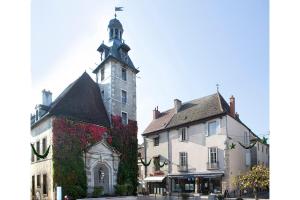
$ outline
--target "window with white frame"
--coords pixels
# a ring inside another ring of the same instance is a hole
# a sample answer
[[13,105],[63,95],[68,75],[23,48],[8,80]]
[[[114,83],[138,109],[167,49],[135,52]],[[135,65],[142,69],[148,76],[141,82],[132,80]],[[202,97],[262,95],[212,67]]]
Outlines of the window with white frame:
[[209,163],[217,163],[218,158],[216,157],[218,156],[217,153],[217,147],[210,147],[209,150]]
[[215,121],[211,121],[213,122],[209,122],[208,125],[208,136],[213,135],[215,135],[217,132],[217,122]]
[[159,136],[157,137],[155,137],[154,140],[154,146],[159,146]]
[[126,81],[127,79],[127,73],[125,68],[122,68],[122,80]]
[[250,143],[249,133],[245,131],[244,134],[244,143],[245,145],[249,145]]
[[179,159],[180,163],[179,163],[181,167],[187,167],[188,163],[188,157],[187,152],[179,152]]
[[125,104],[127,103],[127,92],[123,90],[122,91],[122,95],[121,93],[122,97],[122,103]]
[[122,113],[122,124],[128,124],[128,120],[127,113],[123,112]]
[[179,129],[179,135],[180,141],[187,141],[188,140],[187,129],[186,127]]

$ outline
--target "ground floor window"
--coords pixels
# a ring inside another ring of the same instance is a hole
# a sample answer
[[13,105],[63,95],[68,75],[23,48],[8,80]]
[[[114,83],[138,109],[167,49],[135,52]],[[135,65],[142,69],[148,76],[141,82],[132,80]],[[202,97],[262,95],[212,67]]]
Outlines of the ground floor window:
[[215,193],[221,191],[221,177],[217,177],[209,178],[197,176],[192,176],[194,177],[172,177],[171,180],[171,192],[177,193],[178,192],[188,193],[192,193],[196,192],[196,186],[197,188],[198,193],[207,194],[213,192]]
[[147,184],[148,190],[150,194],[159,194],[163,195],[166,191],[166,182],[164,181],[162,182],[150,182]]
[[43,174],[43,194],[47,195],[47,175],[45,174]]
[[32,194],[34,197],[35,193],[35,177],[33,174],[32,179]]

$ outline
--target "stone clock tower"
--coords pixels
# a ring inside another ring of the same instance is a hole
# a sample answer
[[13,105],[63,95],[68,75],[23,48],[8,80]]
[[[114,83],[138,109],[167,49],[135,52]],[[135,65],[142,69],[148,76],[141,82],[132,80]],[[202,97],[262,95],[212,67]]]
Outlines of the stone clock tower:
[[109,21],[108,30],[109,37],[107,45],[103,43],[98,47],[97,51],[99,51],[101,55],[101,62],[93,72],[96,74],[96,80],[100,87],[103,100],[106,109],[109,116],[122,116],[122,124],[127,124],[129,119],[130,120],[136,121],[136,75],[139,71],[135,67],[128,54],[130,47],[126,44],[122,38],[123,32],[123,27],[118,19],[115,18]]

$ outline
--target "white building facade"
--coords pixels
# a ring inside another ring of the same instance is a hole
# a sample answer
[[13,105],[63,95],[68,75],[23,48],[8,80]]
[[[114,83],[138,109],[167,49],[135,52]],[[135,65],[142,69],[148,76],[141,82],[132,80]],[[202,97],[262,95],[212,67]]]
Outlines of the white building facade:
[[[179,100],[174,100],[174,108],[162,113],[155,109],[153,115],[153,120],[144,132],[145,160],[147,162],[151,159],[158,159],[161,164],[166,161],[169,163],[161,168],[156,166],[154,162],[151,162],[150,166],[146,168],[146,176],[145,181],[148,181],[148,192],[155,193],[163,194],[165,192],[176,193],[180,192],[209,194],[211,192],[234,191],[233,181],[234,177],[250,170],[251,164],[251,155],[250,149],[245,149],[238,144],[238,141],[246,146],[250,144],[250,140],[257,137],[250,129],[241,122],[234,111],[234,98],[231,99],[231,106],[228,105],[221,95],[219,93],[182,104]],[[263,162],[267,162],[268,156],[263,157],[261,155],[259,159],[267,159]],[[232,143],[236,144],[234,149],[229,148]]]

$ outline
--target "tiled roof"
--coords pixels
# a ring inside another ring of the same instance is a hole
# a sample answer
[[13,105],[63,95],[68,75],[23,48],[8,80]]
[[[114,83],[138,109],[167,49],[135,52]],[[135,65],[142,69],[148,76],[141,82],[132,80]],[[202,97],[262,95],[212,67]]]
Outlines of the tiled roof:
[[197,99],[188,102],[182,103],[182,105],[177,113],[174,112],[174,108],[164,112],[156,119],[152,120],[152,121],[146,129],[143,134],[151,133],[165,129],[176,127],[184,124],[192,122],[211,117],[222,114],[229,113],[229,106],[219,92],[214,94]]
[[[48,112],[44,115],[59,116],[65,116],[77,120],[95,124],[100,125],[106,127],[110,127],[110,122],[105,108],[102,99],[99,87],[91,78],[85,71],[81,76],[67,87],[56,99],[50,106]],[[36,124],[32,124],[33,126]],[[39,121],[35,122],[38,123]]]
[[93,73],[97,73],[104,63],[111,58],[113,58],[125,65],[128,66],[129,69],[131,69],[137,73],[140,71],[136,69],[132,61],[127,53],[123,55],[122,56],[121,50],[122,52],[122,47],[125,51],[129,51],[130,50],[129,46],[117,39],[113,39],[111,42],[111,46],[110,47],[105,45],[106,44],[101,44],[98,49],[98,51],[105,51],[107,55],[106,55],[105,59],[101,62],[93,72]]

